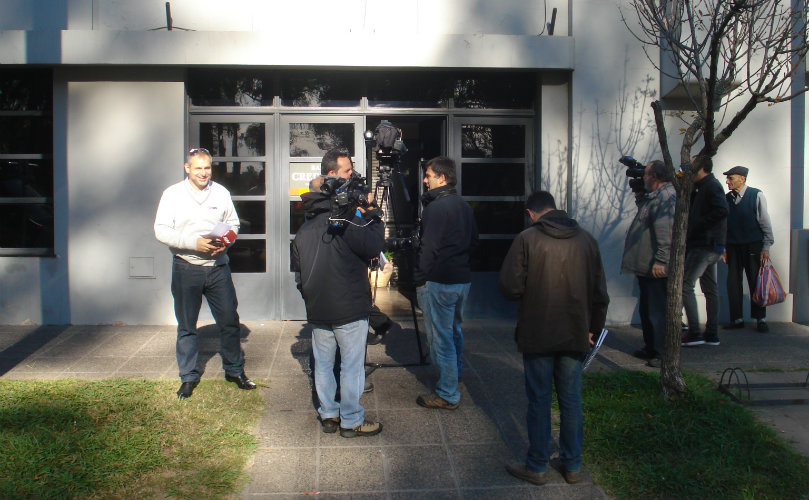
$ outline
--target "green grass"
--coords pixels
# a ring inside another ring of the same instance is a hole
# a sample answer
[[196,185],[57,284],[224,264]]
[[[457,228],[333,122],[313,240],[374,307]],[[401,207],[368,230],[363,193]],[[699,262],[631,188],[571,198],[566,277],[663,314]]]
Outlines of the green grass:
[[732,402],[716,390],[715,385],[703,376],[687,373],[688,396],[680,401],[664,401],[659,394],[658,374],[629,371],[587,374],[583,389],[585,424],[584,461],[596,482],[611,496],[629,499],[659,498],[666,499],[757,499],[805,499],[809,494],[809,464],[769,427],[757,421],[750,411]]
[[252,432],[265,405],[259,391],[240,391],[222,381],[203,381],[189,399],[181,401],[176,396],[177,382],[118,379],[95,381],[71,380],[45,381],[0,381],[0,498],[104,499],[109,498],[225,498],[232,495],[245,481],[244,466],[257,445]]

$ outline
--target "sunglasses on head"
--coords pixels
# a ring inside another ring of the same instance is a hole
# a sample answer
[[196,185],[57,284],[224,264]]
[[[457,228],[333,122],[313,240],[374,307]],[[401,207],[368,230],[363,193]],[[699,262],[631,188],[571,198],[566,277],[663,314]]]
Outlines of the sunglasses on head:
[[210,156],[211,156],[210,152],[207,149],[203,148],[194,148],[189,150],[188,154],[190,155],[188,156],[194,156],[200,154],[204,154]]

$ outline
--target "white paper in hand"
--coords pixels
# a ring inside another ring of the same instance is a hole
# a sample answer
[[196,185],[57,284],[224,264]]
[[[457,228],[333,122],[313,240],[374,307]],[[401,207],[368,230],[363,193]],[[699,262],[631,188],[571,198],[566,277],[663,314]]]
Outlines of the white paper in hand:
[[222,222],[218,222],[214,228],[207,234],[202,236],[204,238],[214,239],[218,239],[225,235],[225,234],[232,229],[232,226],[228,224]]

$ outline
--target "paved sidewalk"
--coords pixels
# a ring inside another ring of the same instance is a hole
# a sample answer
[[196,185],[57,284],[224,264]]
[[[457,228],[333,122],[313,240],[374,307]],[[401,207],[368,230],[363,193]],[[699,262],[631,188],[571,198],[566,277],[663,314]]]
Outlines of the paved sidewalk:
[[[256,429],[260,447],[247,468],[251,479],[240,495],[245,499],[274,498],[313,498],[305,492],[319,491],[317,498],[406,499],[532,499],[591,499],[608,498],[585,471],[583,483],[570,486],[552,469],[548,485],[535,487],[507,475],[502,465],[524,456],[527,445],[521,359],[513,344],[513,323],[501,320],[470,320],[464,324],[466,343],[461,407],[454,412],[424,409],[415,404],[415,397],[431,386],[434,374],[430,366],[379,368],[369,377],[376,389],[361,398],[369,416],[385,423],[382,434],[368,438],[345,439],[336,434],[323,434],[315,417],[308,364],[310,333],[303,322],[247,322],[243,333],[247,375],[268,382],[263,390],[270,407]],[[175,327],[171,326],[0,326],[0,377],[27,379],[133,377],[177,379],[174,352]],[[742,367],[752,381],[804,381],[809,367],[809,327],[788,323],[774,324],[769,335],[743,329],[722,335],[722,345],[683,349],[683,368],[700,371],[717,380],[726,367]],[[632,369],[652,370],[629,354],[641,344],[640,330],[629,327],[615,327],[591,370]],[[773,425],[804,454],[809,456],[809,431],[804,424],[809,416],[809,405],[770,407],[757,411],[761,419]],[[403,318],[382,344],[368,347],[368,361],[382,363],[412,363],[419,360],[411,321]],[[206,367],[203,378],[222,377],[215,326],[202,327],[201,362]]]

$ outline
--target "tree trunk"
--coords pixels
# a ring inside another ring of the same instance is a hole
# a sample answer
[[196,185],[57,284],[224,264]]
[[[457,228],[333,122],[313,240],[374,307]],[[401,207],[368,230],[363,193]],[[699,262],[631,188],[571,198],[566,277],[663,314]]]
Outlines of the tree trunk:
[[668,399],[680,398],[685,395],[686,386],[680,367],[681,361],[680,357],[681,351],[682,291],[684,268],[685,244],[690,197],[690,188],[682,190],[681,186],[691,182],[675,182],[675,187],[677,192],[672,239],[668,269],[668,277],[666,299],[666,325],[663,354],[660,375],[661,395]]
[[[656,100],[652,105],[654,112],[658,137],[664,161],[673,174],[673,183],[676,193],[676,200],[671,247],[667,273],[668,277],[666,299],[666,327],[664,341],[664,348],[661,366],[660,381],[661,395],[668,399],[680,398],[685,394],[686,386],[680,367],[682,304],[682,290],[687,222],[690,203],[691,190],[693,183],[690,170],[680,175],[674,169],[668,145],[662,107]],[[681,151],[681,157],[686,153]]]

